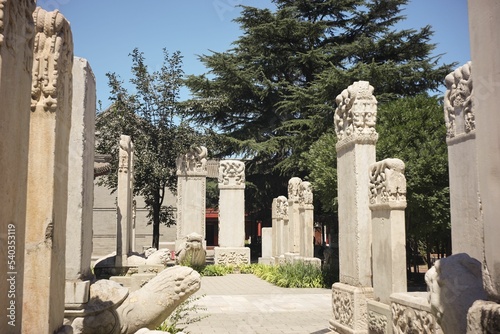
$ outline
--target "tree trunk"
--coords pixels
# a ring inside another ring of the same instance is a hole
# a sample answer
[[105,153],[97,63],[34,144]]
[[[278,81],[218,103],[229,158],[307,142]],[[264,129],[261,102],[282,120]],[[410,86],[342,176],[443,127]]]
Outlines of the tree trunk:
[[159,249],[160,224],[160,213],[161,207],[160,196],[159,191],[155,191],[154,197],[153,212],[153,226],[152,247],[158,249]]

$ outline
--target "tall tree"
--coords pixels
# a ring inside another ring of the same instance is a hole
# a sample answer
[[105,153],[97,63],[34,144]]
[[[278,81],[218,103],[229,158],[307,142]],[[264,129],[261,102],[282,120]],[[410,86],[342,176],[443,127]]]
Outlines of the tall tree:
[[134,194],[143,196],[148,210],[148,223],[153,224],[153,236],[152,247],[159,248],[160,223],[170,225],[175,223],[171,207],[162,205],[167,191],[176,192],[176,157],[187,150],[189,146],[203,140],[200,135],[179,118],[178,107],[179,90],[182,84],[182,57],[178,51],[171,55],[164,48],[164,62],[160,70],[149,72],[144,55],[136,48],[131,52],[132,64],[132,77],[130,81],[135,89],[135,93],[129,93],[116,73],[107,73],[111,90],[111,107],[97,115],[96,126],[97,133],[96,152],[112,155],[112,165],[116,168],[101,180],[101,184],[115,190],[117,186],[118,143],[121,133],[131,136],[134,144],[135,154],[134,173],[135,185]]
[[291,176],[306,176],[303,152],[307,151],[333,124],[334,98],[346,87],[356,80],[368,80],[376,88],[379,101],[387,101],[404,96],[411,96],[425,91],[437,89],[445,75],[451,71],[451,65],[438,66],[438,59],[430,56],[434,46],[430,41],[432,34],[431,28],[395,30],[394,25],[403,19],[401,11],[408,0],[274,0],[276,11],[243,6],[241,15],[237,20],[243,33],[233,44],[233,48],[225,52],[204,55],[199,58],[209,70],[207,75],[191,76],[185,81],[195,97],[185,104],[187,115],[199,124],[212,126],[229,142],[222,155],[242,155],[251,160],[247,165],[247,180],[255,184],[259,192],[253,200],[256,207],[270,206],[271,198],[286,192],[286,182]]

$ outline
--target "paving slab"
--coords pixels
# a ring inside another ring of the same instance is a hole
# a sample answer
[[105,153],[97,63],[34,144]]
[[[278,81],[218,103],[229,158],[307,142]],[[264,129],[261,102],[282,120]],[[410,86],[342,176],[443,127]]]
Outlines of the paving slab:
[[251,274],[231,274],[226,276],[210,277],[202,277],[201,289],[194,296],[202,296],[195,304],[205,309],[189,315],[191,316],[208,316],[200,321],[188,325],[185,330],[192,334],[223,333],[240,334],[292,334],[296,333],[305,334],[318,334],[331,333],[328,329],[330,319],[332,315],[331,298],[331,290],[316,288],[283,288],[275,286]]

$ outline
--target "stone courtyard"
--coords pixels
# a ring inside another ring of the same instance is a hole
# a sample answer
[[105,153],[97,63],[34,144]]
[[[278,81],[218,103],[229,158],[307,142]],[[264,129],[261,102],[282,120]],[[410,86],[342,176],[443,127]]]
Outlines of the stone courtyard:
[[[118,154],[116,195],[103,194],[93,183],[108,167],[95,156],[95,80],[89,60],[74,56],[71,25],[59,11],[47,12],[30,0],[5,0],[0,3],[0,104],[0,178],[4,184],[0,193],[1,241],[0,333],[59,333],[134,334],[159,333],[155,329],[190,296],[199,296],[200,315],[209,316],[187,327],[193,333],[343,333],[357,334],[428,333],[500,333],[500,227],[498,223],[500,192],[499,115],[497,111],[500,76],[500,24],[490,17],[500,17],[500,4],[492,0],[469,1],[472,59],[447,76],[443,105],[449,155],[453,254],[436,262],[425,275],[427,291],[407,292],[405,216],[407,187],[404,161],[390,157],[376,162],[377,126],[377,88],[363,80],[352,82],[337,95],[334,119],[339,197],[339,280],[329,289],[281,289],[251,275],[235,274],[219,277],[202,277],[193,267],[212,263],[237,268],[251,263],[249,248],[245,246],[245,209],[246,165],[242,159],[218,160],[216,174],[219,192],[219,244],[212,250],[206,246],[206,185],[210,152],[203,146],[193,145],[176,159],[177,195],[167,199],[176,205],[177,226],[160,231],[167,241],[158,248],[150,248],[149,234],[136,225],[137,218],[144,219],[143,203],[133,195],[136,155],[133,139],[125,133],[115,140]],[[314,185],[297,177],[289,178],[287,193],[272,199],[272,227],[264,229],[261,263],[276,266],[293,263],[306,263],[321,269],[322,261],[314,256],[313,242],[314,220]],[[104,200],[95,205],[95,195]]]

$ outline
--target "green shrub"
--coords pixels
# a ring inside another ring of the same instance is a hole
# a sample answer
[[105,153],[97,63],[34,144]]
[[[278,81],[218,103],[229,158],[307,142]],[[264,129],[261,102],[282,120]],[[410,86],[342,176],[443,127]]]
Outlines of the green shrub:
[[199,273],[203,276],[223,276],[228,274],[233,273],[233,268],[232,266],[218,265],[206,265]]
[[265,265],[255,265],[253,273],[257,276],[264,280],[281,287],[302,288],[319,288],[323,287],[323,278],[321,270],[315,266],[311,264],[300,262],[294,263],[287,263],[275,266]]

